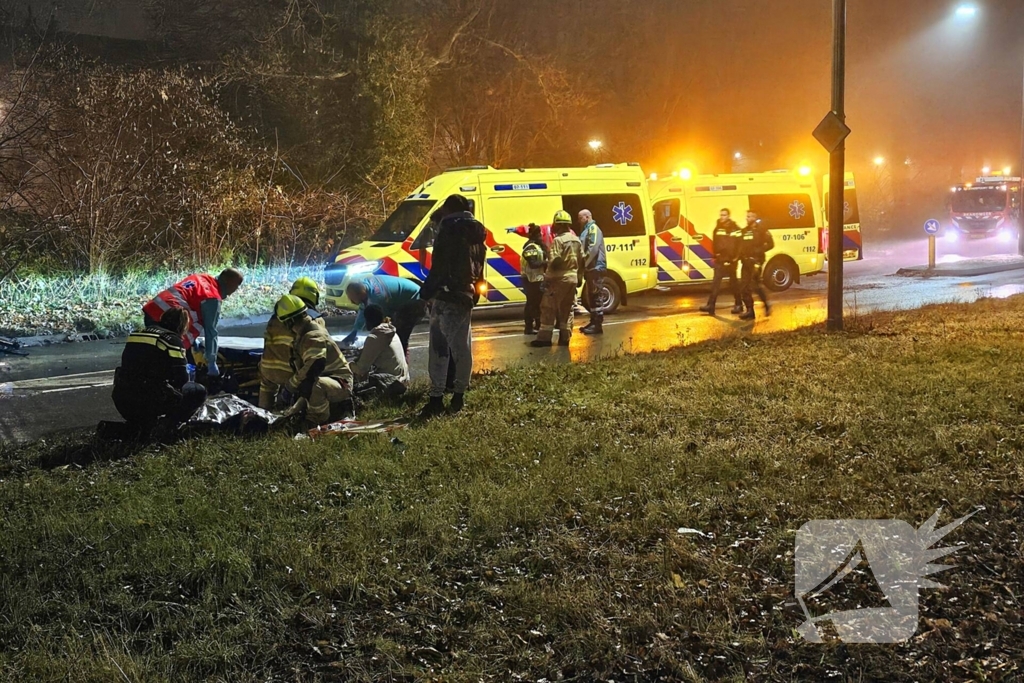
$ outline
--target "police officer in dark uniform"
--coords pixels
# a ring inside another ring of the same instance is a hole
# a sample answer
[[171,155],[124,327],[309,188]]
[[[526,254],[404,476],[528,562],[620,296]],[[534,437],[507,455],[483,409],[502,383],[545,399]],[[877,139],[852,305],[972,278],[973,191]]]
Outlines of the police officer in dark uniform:
[[731,218],[731,211],[726,208],[721,210],[719,220],[716,225],[713,235],[713,244],[715,264],[714,277],[711,293],[707,305],[701,307],[699,311],[714,315],[723,280],[728,276],[730,283],[730,289],[734,298],[733,314],[739,314],[743,312],[743,305],[741,301],[741,292],[737,276],[738,247],[741,229]]
[[166,418],[178,424],[186,422],[208,397],[206,388],[189,380],[185,350],[182,344],[182,336],[189,326],[188,312],[181,308],[172,308],[162,314],[161,321],[129,336],[122,354],[121,366],[115,371],[113,401],[118,411],[131,427],[142,434],[148,434],[161,418]]
[[763,281],[762,272],[767,252],[774,248],[774,241],[769,230],[752,210],[747,215],[747,226],[742,230],[739,248],[739,253],[742,264],[742,297],[746,310],[739,318],[743,320],[755,320],[753,295],[755,291],[764,304],[766,316],[770,316],[771,311]]

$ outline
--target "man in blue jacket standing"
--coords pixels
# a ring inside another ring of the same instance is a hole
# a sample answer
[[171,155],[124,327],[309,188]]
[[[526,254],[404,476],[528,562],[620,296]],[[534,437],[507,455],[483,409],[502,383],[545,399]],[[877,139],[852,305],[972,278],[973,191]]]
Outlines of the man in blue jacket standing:
[[586,303],[591,317],[589,324],[580,330],[585,335],[603,335],[603,313],[601,297],[607,265],[605,245],[603,233],[594,220],[590,210],[584,209],[578,214],[578,220],[583,229],[580,235],[584,259]]

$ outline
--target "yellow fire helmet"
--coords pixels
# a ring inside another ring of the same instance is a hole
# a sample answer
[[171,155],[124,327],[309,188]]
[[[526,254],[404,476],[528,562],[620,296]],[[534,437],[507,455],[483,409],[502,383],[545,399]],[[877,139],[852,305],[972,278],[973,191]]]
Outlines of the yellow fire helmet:
[[558,224],[562,223],[572,225],[573,221],[569,213],[563,210],[559,210],[555,215],[553,220],[553,224]]
[[298,297],[304,301],[309,307],[318,308],[321,294],[318,285],[312,278],[306,277],[301,277],[294,282],[290,291],[291,295]]
[[307,306],[303,300],[296,296],[290,294],[282,297],[275,306],[275,316],[282,322],[286,323],[299,317],[307,312]]

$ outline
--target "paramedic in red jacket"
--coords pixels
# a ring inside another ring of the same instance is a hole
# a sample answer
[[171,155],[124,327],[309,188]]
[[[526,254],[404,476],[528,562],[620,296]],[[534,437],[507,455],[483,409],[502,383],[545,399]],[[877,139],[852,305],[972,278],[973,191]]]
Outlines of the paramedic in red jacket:
[[193,274],[159,294],[142,308],[146,327],[150,327],[161,319],[164,312],[174,308],[185,309],[189,315],[189,326],[183,337],[184,349],[189,349],[201,335],[205,340],[204,354],[207,360],[209,377],[219,377],[220,373],[217,366],[218,348],[218,326],[221,310],[221,301],[235,292],[243,284],[244,277],[240,271],[232,268],[223,271],[217,278],[204,274]]

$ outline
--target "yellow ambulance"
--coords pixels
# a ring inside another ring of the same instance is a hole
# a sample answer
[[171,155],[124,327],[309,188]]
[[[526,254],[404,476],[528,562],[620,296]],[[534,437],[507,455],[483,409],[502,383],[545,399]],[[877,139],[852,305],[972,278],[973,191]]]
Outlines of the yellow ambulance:
[[606,164],[584,168],[498,170],[487,166],[452,169],[424,183],[400,203],[383,225],[367,240],[340,252],[325,271],[326,300],[337,307],[354,308],[344,293],[348,283],[365,276],[386,274],[423,282],[429,272],[436,226],[431,221],[431,215],[451,194],[462,194],[471,201],[474,214],[487,228],[486,293],[480,304],[503,305],[526,302],[521,283],[520,257],[530,222],[549,230],[556,211],[565,210],[575,218],[582,209],[589,209],[605,235],[608,271],[600,302],[607,313],[625,303],[628,295],[653,288],[657,278],[653,215],[646,176],[638,164]]
[[[858,198],[854,173],[848,172],[845,175],[844,206],[844,261],[852,261],[863,260],[863,237],[860,219]],[[823,252],[827,258],[828,253],[829,199],[830,175],[825,175],[823,183],[823,207],[824,219]]]
[[800,172],[775,171],[763,173],[701,175],[653,180],[649,182],[656,223],[657,279],[659,286],[669,286],[710,282],[714,275],[713,232],[722,209],[730,209],[734,222],[745,226],[747,210],[753,210],[771,231],[776,246],[767,256],[764,277],[766,286],[775,291],[785,291],[802,278],[822,272],[824,264],[821,240],[822,212],[817,186],[813,178]]

